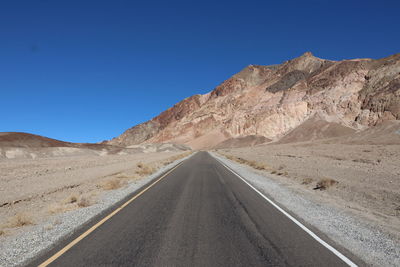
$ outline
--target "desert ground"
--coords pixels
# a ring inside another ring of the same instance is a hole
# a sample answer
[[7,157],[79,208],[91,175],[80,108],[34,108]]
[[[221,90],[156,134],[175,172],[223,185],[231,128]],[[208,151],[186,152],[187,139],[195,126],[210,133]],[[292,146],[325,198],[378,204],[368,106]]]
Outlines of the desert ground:
[[127,155],[108,155],[100,156],[94,153],[88,153],[81,155],[35,158],[0,159],[0,228],[1,238],[17,234],[25,230],[26,226],[44,223],[50,216],[85,207],[95,204],[101,196],[105,192],[123,187],[149,175],[161,167],[187,155],[189,152],[175,151],[169,152],[138,153]]
[[398,131],[398,123],[373,128],[365,132],[350,135],[346,137],[317,140],[303,142],[283,143],[278,142],[250,147],[218,149],[217,152],[234,161],[251,166],[260,172],[288,186],[296,191],[304,193],[312,197],[317,202],[337,206],[360,217],[373,222],[386,230],[391,234],[399,236],[400,230],[400,135]]

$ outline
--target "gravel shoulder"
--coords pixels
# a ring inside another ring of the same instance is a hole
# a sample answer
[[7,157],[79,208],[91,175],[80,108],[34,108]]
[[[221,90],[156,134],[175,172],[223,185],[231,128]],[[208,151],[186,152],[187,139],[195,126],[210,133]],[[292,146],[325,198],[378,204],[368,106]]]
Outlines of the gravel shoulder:
[[306,191],[299,190],[294,186],[282,180],[274,178],[262,171],[258,171],[246,165],[236,163],[216,153],[212,153],[212,155],[227,165],[258,189],[272,199],[279,205],[310,227],[320,232],[334,242],[338,246],[345,248],[371,266],[400,266],[400,240],[399,235],[394,234],[383,227],[375,221],[366,219],[341,207],[330,201],[322,201]]

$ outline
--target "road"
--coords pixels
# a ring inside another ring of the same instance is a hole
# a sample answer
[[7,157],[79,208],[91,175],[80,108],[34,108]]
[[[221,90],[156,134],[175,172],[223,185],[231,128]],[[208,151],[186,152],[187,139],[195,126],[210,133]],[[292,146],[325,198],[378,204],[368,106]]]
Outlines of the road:
[[[348,266],[345,262],[317,241],[230,171],[206,152],[198,152],[142,194],[52,262],[49,266],[213,266]],[[43,262],[60,249],[57,248],[38,260]]]

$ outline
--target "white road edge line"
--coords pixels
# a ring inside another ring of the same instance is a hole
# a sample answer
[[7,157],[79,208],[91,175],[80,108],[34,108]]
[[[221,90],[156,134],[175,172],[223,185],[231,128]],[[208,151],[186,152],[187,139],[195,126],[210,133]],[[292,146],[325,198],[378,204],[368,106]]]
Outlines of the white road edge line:
[[333,253],[343,261],[350,266],[355,267],[357,267],[357,265],[333,247],[327,243],[319,237],[313,232],[288,213],[276,204],[257,189],[237,173],[220,160],[217,157],[213,156],[218,161],[226,168],[234,174],[261,196],[282,213],[291,220],[303,230],[307,233],[317,241]]

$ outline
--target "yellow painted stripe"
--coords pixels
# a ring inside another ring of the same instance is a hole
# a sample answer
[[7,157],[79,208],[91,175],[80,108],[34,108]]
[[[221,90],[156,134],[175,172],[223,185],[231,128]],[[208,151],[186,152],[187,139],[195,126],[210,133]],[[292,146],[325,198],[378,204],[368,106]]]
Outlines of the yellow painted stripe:
[[104,218],[90,228],[67,245],[48,259],[46,261],[39,265],[39,267],[44,267],[49,265],[50,264],[66,252],[83,239],[99,227],[116,214],[133,201],[153,186],[157,183],[162,179],[168,175],[174,170],[180,166],[183,162],[181,162],[176,166],[166,173],[140,192],[130,199]]

